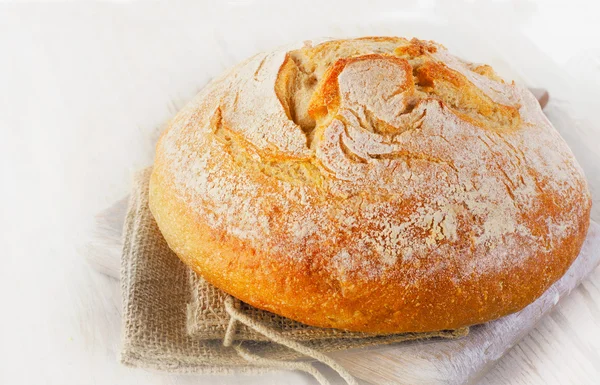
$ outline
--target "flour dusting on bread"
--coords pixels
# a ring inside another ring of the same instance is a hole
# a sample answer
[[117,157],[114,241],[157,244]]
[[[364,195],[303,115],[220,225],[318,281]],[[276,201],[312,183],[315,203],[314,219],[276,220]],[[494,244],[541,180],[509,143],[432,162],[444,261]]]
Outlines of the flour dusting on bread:
[[354,277],[373,279],[409,271],[415,284],[435,274],[451,274],[455,280],[505,269],[558,243],[578,228],[577,221],[590,208],[576,202],[575,196],[586,188],[582,173],[569,150],[542,113],[533,96],[524,88],[501,80],[489,67],[477,66],[454,57],[440,45],[430,42],[389,38],[334,41],[292,49],[288,47],[253,57],[210,85],[175,119],[159,144],[176,190],[209,225],[241,240],[255,250],[268,250],[298,263],[319,254],[323,268],[342,281]]

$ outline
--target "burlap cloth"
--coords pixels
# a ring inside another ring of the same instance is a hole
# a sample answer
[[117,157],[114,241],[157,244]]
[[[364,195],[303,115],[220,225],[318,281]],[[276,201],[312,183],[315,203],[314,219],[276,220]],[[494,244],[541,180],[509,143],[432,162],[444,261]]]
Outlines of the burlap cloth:
[[428,333],[412,333],[389,335],[375,335],[312,327],[252,307],[232,297],[208,283],[184,265],[169,248],[157,227],[148,206],[148,182],[151,169],[146,169],[136,175],[124,226],[124,241],[121,271],[121,282],[123,297],[123,342],[120,360],[127,365],[169,372],[202,373],[218,374],[234,372],[259,372],[282,368],[302,370],[313,374],[321,384],[328,382],[309,362],[296,360],[300,358],[310,358],[323,362],[333,368],[349,383],[355,383],[346,371],[323,353],[333,351],[426,338],[456,338],[468,334],[468,328]]

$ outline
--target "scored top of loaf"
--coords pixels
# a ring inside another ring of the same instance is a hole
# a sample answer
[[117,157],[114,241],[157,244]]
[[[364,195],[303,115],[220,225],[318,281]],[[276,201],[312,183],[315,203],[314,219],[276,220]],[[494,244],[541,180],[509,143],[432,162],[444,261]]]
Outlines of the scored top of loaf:
[[[587,189],[580,169],[567,146],[542,113],[534,97],[523,87],[503,81],[489,66],[471,64],[449,54],[444,47],[433,42],[395,38],[368,38],[334,41],[258,54],[212,82],[175,118],[159,144],[159,156],[166,163],[176,190],[211,226],[247,243],[252,249],[266,250],[300,262],[333,251],[323,266],[341,280],[356,276],[373,280],[399,264],[412,272],[412,283],[450,268],[454,280],[504,269],[539,252],[551,251],[554,244],[570,234],[589,207],[574,196]],[[475,258],[461,258],[467,251]]]

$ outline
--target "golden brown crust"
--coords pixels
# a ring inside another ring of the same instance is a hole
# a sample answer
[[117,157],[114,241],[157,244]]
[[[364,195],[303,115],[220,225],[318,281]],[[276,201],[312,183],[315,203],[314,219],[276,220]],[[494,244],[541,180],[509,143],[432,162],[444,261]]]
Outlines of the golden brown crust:
[[536,101],[526,90],[500,80],[490,68],[459,61],[437,43],[395,38],[365,38],[337,41],[257,55],[214,82],[177,115],[159,142],[150,188],[150,207],[166,240],[181,259],[216,286],[250,304],[311,325],[381,333],[449,329],[484,322],[517,311],[535,299],[565,272],[579,252],[589,224],[590,198],[585,179],[571,152],[543,115]]

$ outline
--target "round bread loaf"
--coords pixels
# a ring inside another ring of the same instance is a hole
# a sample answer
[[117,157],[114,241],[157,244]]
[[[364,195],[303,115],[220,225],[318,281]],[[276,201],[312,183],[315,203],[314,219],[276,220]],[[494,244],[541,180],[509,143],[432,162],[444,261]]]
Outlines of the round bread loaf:
[[383,37],[372,37],[287,47],[250,58],[211,83],[173,119],[159,141],[150,188],[150,208],[167,243],[183,261],[217,287],[251,305],[310,325],[376,333],[419,332],[456,328],[485,322],[516,311],[532,302],[565,272],[580,251],[588,227],[591,202],[585,178],[571,151],[542,112],[534,96],[524,88],[500,79],[489,66],[472,64],[454,56],[436,42]]

